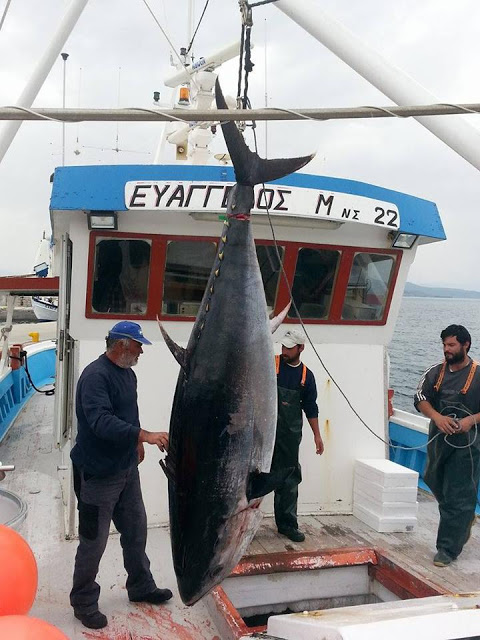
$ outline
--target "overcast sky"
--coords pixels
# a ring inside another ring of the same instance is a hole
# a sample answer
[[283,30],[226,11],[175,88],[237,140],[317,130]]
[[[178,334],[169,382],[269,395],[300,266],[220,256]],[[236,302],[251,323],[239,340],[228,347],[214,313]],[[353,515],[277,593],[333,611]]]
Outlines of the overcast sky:
[[[479,289],[477,236],[480,230],[480,173],[414,120],[386,120],[275,124],[269,127],[269,156],[302,155],[316,150],[317,156],[307,171],[373,183],[436,202],[449,240],[420,248],[408,280],[421,284]],[[480,102],[478,86],[480,3],[476,0],[398,0],[392,3],[379,0],[316,0],[323,9],[444,102]],[[168,102],[170,91],[163,86],[163,79],[172,73],[169,46],[142,0],[90,0],[64,48],[69,55],[67,66],[66,102],[69,107],[151,107],[154,89]],[[312,108],[392,104],[388,99],[274,7],[269,5],[254,9],[254,72],[250,77],[250,95],[253,107],[265,106],[265,56],[269,106]],[[61,124],[32,122],[23,124],[0,167],[0,274],[30,273],[42,231],[49,232],[49,176],[61,162]],[[14,105],[68,6],[67,0],[42,0],[40,12],[38,0],[12,0],[0,36],[0,106]],[[66,129],[66,164],[139,164],[152,162],[161,125],[139,123],[69,124]],[[237,0],[211,0],[194,45],[195,56],[207,55],[239,38],[240,22]],[[177,48],[187,45],[186,13],[188,0],[147,0]],[[39,107],[61,107],[63,63],[59,57],[34,104]],[[220,74],[225,93],[236,94],[237,61],[223,65]],[[471,125],[480,130],[480,115],[463,116]],[[197,0],[197,19],[205,0]],[[263,125],[259,125],[259,140],[263,146]],[[8,2],[0,0],[0,16]]]

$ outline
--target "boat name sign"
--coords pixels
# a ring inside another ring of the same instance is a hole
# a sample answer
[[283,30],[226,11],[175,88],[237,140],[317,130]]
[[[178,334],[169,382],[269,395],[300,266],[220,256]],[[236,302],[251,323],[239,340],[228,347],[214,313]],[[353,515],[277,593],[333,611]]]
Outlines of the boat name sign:
[[[255,202],[251,213],[266,214],[268,209],[271,214],[296,216],[310,219],[317,218],[346,222],[351,221],[393,229],[399,229],[400,218],[397,206],[391,203],[353,194],[300,187],[289,187],[271,184],[266,186],[258,185],[255,189]],[[144,181],[132,181],[125,184],[125,202],[128,210],[144,209],[149,210],[164,210],[201,211],[221,214],[225,212],[229,193],[235,184],[222,182]]]

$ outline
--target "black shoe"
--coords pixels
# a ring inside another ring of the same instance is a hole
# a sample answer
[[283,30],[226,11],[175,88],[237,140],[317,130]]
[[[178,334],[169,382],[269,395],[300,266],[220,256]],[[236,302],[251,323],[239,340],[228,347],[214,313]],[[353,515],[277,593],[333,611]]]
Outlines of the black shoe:
[[86,627],[92,629],[100,629],[105,627],[108,623],[107,617],[98,610],[97,611],[90,613],[85,614],[74,612],[74,616]]
[[438,567],[444,567],[449,565],[455,558],[451,557],[447,552],[442,549],[439,549],[434,557],[433,564]]
[[278,529],[279,534],[286,536],[288,538],[294,542],[302,542],[305,540],[305,536],[302,532],[297,529],[291,528],[287,528],[289,529]]
[[160,604],[167,601],[172,598],[173,595],[170,589],[164,589],[156,588],[153,592],[135,597],[129,597],[130,601],[135,602],[146,602],[152,604]]

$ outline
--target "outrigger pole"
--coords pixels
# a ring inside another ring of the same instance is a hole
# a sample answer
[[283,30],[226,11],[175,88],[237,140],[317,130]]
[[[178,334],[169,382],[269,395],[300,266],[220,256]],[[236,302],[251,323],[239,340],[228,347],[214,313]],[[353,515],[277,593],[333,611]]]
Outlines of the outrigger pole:
[[[386,60],[337,21],[326,15],[313,0],[278,0],[272,4],[284,13],[383,93],[398,105],[413,105],[439,103],[439,99],[427,91],[418,83],[398,68]],[[475,167],[480,170],[480,132],[460,118],[438,119],[415,117],[420,123]]]
[[[46,51],[38,63],[29,81],[23,91],[17,102],[18,106],[29,108],[31,106],[55,62],[60,54],[66,41],[78,20],[83,10],[88,2],[88,0],[72,0],[71,4],[64,15],[62,20]],[[21,124],[21,120],[7,124],[0,134],[0,162],[1,162],[16,134]]]

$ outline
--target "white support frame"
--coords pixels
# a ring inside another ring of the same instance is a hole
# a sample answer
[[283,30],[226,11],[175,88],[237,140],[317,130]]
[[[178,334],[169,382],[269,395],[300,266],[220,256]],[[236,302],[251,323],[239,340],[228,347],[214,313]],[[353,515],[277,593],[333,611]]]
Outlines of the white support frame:
[[[384,58],[337,21],[333,19],[320,9],[317,2],[310,0],[279,0],[272,5],[289,17],[374,86],[400,106],[407,105],[437,103],[441,101],[426,90],[417,82]],[[427,117],[417,117],[416,120],[475,167],[480,170],[480,132],[459,117],[453,116],[447,119]]]

